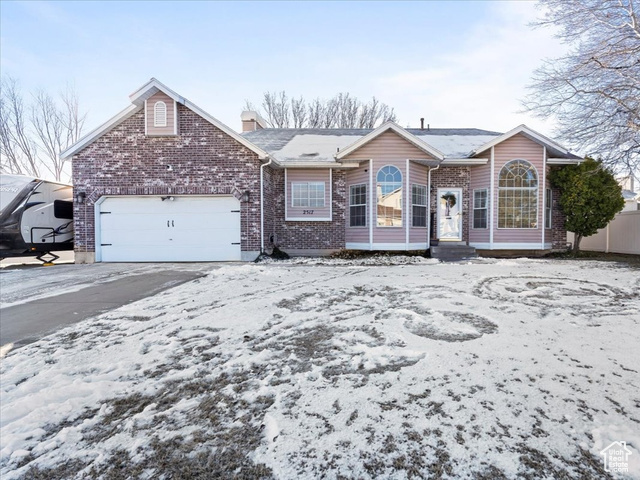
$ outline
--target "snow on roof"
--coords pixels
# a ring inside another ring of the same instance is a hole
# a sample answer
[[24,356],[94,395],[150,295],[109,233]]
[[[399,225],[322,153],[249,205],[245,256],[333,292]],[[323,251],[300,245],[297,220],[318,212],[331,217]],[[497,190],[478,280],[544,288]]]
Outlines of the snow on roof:
[[[340,150],[344,149],[372,131],[372,129],[261,129],[256,131],[246,132],[242,135],[256,145],[268,152],[279,162],[284,164],[294,162],[335,162],[334,155]],[[470,152],[476,148],[498,137],[501,133],[477,129],[462,128],[464,129],[406,129],[410,134],[414,135],[436,149],[444,153],[446,158],[463,158],[468,157]]]
[[334,155],[341,149],[345,148],[362,137],[349,135],[339,136],[333,136],[306,134],[294,136],[285,146],[279,150],[271,152],[276,158],[285,162],[305,160],[327,162],[335,162]]
[[418,135],[424,141],[430,145],[444,153],[447,158],[463,158],[468,157],[471,152],[476,148],[494,139],[498,135]]

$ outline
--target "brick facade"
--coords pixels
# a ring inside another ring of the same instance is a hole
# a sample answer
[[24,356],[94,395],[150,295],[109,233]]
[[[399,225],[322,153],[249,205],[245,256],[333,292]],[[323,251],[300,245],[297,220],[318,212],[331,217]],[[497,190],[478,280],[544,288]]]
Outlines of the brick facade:
[[[264,183],[269,186],[264,191],[269,193],[270,198],[268,204],[269,216],[265,215],[265,236],[267,240],[266,246],[272,247],[277,246],[283,250],[334,250],[344,248],[345,244],[345,223],[347,199],[346,194],[346,173],[341,170],[333,170],[332,177],[332,221],[285,221],[284,170],[274,170],[269,173],[269,180]],[[273,237],[274,244],[270,243]]]
[[[432,172],[431,177],[431,215],[436,214],[439,202],[437,196],[438,188],[462,188],[462,206],[461,210],[463,214],[462,225],[462,239],[465,243],[469,241],[469,220],[470,212],[469,208],[470,202],[470,167],[442,167]],[[437,227],[432,232],[437,231]]]
[[74,205],[75,249],[77,253],[94,252],[94,204],[102,195],[197,195],[230,194],[238,198],[247,190],[251,191],[249,203],[241,203],[241,251],[260,251],[260,168],[261,162],[256,154],[183,105],[178,105],[178,136],[152,137],[145,136],[144,121],[144,112],[138,112],[99,138],[75,155],[72,161],[74,193],[83,192],[87,195],[85,203]]
[[562,212],[559,205],[560,190],[556,188],[552,188],[552,238],[547,240],[547,242],[551,240],[553,250],[566,250],[567,238],[567,232],[565,227],[566,217]]

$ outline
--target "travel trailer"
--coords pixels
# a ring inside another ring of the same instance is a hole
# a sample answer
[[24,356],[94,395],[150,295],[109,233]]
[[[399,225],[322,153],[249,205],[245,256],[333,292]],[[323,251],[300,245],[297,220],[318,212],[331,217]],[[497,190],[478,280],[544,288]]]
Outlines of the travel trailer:
[[73,219],[73,188],[69,185],[43,180],[28,176],[0,174],[0,258],[23,256],[34,256],[43,261],[42,256],[48,254],[58,259],[51,251],[72,250],[74,234]]

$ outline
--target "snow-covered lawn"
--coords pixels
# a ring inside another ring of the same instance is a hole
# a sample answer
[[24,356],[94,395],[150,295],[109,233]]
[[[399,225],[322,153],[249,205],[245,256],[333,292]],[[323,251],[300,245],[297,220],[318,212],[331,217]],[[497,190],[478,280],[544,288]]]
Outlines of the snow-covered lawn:
[[443,264],[418,258],[393,266],[370,266],[358,261],[313,265],[314,261],[226,266],[212,270],[205,277],[74,326],[11,353],[2,360],[0,471],[2,478],[363,478],[609,478],[598,452],[614,441],[626,441],[630,450],[630,476],[640,478],[640,271],[613,263],[535,260],[483,260],[465,264]]

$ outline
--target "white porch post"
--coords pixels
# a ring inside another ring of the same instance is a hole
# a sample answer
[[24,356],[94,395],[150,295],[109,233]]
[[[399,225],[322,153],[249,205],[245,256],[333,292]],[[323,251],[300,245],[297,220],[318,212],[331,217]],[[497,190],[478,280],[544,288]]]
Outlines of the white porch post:
[[494,213],[496,205],[495,186],[495,167],[494,148],[492,145],[491,149],[490,162],[490,196],[489,225],[490,229],[489,234],[489,249],[492,250],[494,242]]

